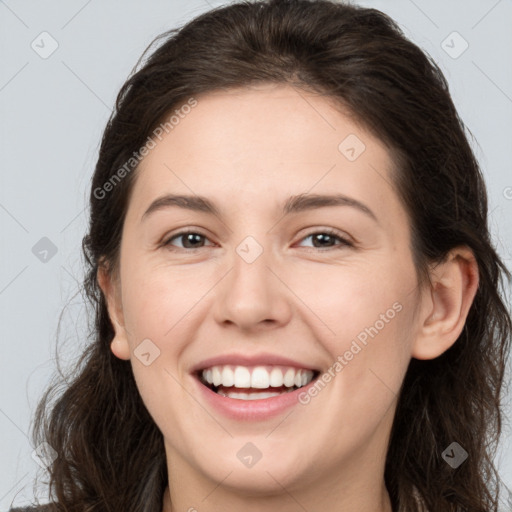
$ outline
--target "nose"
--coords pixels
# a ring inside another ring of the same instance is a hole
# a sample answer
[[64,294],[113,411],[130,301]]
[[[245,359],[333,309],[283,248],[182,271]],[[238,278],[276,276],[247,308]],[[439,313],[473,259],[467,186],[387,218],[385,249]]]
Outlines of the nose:
[[251,262],[257,247],[249,241],[247,245],[241,244],[234,253],[230,270],[218,285],[217,293],[215,298],[214,315],[217,322],[224,325],[235,325],[239,330],[250,331],[266,330],[286,325],[290,321],[292,312],[291,301],[293,295],[280,276],[279,267],[269,251],[264,250]]

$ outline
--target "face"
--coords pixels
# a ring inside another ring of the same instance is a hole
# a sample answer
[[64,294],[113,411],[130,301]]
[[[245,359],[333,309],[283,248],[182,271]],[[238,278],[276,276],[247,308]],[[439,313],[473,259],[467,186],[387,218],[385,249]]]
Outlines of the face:
[[[116,308],[116,339],[111,348],[118,357],[130,359],[141,397],[164,437],[169,470],[204,483],[224,479],[222,487],[248,493],[299,492],[308,488],[332,488],[334,480],[352,488],[368,474],[381,474],[399,388],[410,360],[416,326],[415,315],[419,300],[416,276],[411,253],[409,219],[392,184],[393,163],[385,146],[324,98],[279,84],[197,96],[197,104],[146,156],[139,167],[123,228]],[[174,199],[155,201],[167,196],[193,196],[188,203]],[[212,205],[213,212],[197,201],[199,195]],[[200,381],[204,378],[216,384],[215,390]]]

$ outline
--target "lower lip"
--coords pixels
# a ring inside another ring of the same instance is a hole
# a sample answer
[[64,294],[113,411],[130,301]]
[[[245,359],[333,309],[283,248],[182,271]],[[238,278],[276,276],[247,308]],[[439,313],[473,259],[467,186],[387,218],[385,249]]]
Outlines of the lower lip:
[[310,386],[314,385],[316,379],[305,386],[290,392],[286,392],[280,395],[268,398],[252,400],[235,399],[220,395],[201,383],[197,377],[192,377],[208,404],[226,417],[240,421],[261,421],[273,418],[284,412],[295,405],[300,405],[298,398],[301,393],[307,392]]

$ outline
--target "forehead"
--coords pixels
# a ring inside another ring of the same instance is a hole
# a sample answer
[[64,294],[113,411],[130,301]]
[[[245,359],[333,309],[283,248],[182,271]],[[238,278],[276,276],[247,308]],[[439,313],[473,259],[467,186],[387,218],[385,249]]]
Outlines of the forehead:
[[204,94],[196,97],[197,104],[175,119],[179,120],[156,144],[139,165],[133,198],[139,209],[164,192],[195,194],[211,197],[215,201],[245,204],[260,208],[267,204],[276,207],[291,195],[306,193],[343,193],[371,203],[387,200],[399,207],[391,182],[392,160],[384,145],[345,114],[329,98],[285,85],[269,84]]
[[[388,155],[382,144],[359,126],[333,99],[316,93],[306,92],[291,86],[279,84],[265,84],[256,86],[204,94],[196,98],[197,104],[179,119],[174,115],[175,126],[164,137],[169,150],[173,150],[180,158],[199,158],[202,154],[212,158],[248,161],[257,156],[268,161],[278,161],[284,158],[288,161],[304,161],[310,157],[316,162],[333,162],[341,156],[339,145],[345,137],[351,134],[360,138],[359,149],[373,154],[378,159],[386,159]],[[152,159],[150,154],[146,160],[149,165]]]

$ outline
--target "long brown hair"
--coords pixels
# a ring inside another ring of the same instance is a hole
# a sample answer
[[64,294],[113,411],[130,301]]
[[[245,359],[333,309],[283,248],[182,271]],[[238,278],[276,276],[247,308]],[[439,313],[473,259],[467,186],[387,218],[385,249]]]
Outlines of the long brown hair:
[[[512,278],[491,243],[487,215],[487,192],[479,166],[469,144],[465,126],[456,112],[444,76],[433,60],[405,37],[396,23],[380,11],[326,0],[274,0],[236,3],[204,13],[182,27],[168,31],[151,44],[120,91],[104,133],[91,185],[89,230],[82,242],[87,274],[83,286],[94,316],[87,348],[68,376],[51,384],[38,405],[33,426],[34,446],[46,441],[59,455],[49,466],[49,495],[52,510],[75,512],[111,511],[138,512],[160,510],[168,476],[162,435],[146,409],[135,384],[130,362],[117,359],[109,349],[114,332],[97,279],[98,266],[104,262],[112,272],[117,268],[122,228],[137,167],[131,156],[141,148],[165,117],[195,96],[212,91],[266,82],[290,84],[298,89],[317,92],[335,100],[366,128],[386,144],[396,165],[395,185],[409,214],[413,233],[411,245],[420,283],[428,283],[427,264],[443,260],[450,249],[463,244],[473,251],[479,267],[479,287],[461,336],[451,348],[434,360],[411,360],[400,393],[386,461],[385,480],[394,510],[421,511],[413,492],[417,493],[430,511],[497,512],[499,478],[492,459],[502,428],[501,398],[506,361],[510,348],[512,321],[501,296],[505,278]],[[470,454],[467,460],[454,471],[440,454],[455,440]]]

